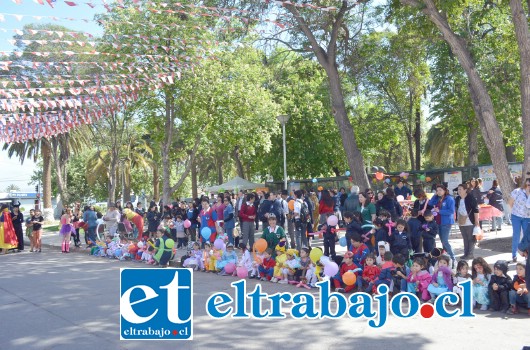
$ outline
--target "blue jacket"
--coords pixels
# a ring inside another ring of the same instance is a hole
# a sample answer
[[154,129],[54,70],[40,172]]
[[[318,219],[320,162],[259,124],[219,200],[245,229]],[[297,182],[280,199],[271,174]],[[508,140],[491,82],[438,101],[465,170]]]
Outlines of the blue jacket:
[[[455,213],[455,199],[451,196],[446,196],[440,207],[438,215],[441,215],[441,225],[451,225],[455,223],[454,219]],[[435,195],[429,202],[432,207],[436,207],[441,197]]]
[[227,229],[234,229],[235,227],[234,210],[233,205],[229,204],[224,208],[223,212],[224,222],[224,228]]
[[396,229],[393,233],[389,238],[390,247],[391,251],[394,255],[397,254],[402,254],[408,257],[408,250],[412,249],[412,247],[409,232],[402,232],[400,235]]
[[97,216],[95,212],[91,210],[88,210],[83,213],[83,221],[87,223],[89,228],[93,228],[97,227]]

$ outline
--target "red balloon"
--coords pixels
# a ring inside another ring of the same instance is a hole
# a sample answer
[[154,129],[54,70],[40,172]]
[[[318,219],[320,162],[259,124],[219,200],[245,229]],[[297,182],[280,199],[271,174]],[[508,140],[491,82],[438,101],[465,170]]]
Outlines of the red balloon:
[[380,172],[376,172],[375,175],[376,179],[380,181],[384,178],[384,173]]

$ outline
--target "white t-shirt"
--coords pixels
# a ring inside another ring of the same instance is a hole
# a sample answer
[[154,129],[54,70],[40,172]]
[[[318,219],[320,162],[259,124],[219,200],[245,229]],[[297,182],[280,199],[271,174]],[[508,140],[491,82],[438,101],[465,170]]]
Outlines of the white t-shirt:
[[294,211],[295,217],[299,217],[300,215],[302,203],[302,200],[300,199],[296,199],[294,203]]
[[465,199],[461,198],[460,201],[458,212],[458,214],[467,216],[466,223],[463,225],[460,226],[471,226],[473,225],[470,220],[465,204]]

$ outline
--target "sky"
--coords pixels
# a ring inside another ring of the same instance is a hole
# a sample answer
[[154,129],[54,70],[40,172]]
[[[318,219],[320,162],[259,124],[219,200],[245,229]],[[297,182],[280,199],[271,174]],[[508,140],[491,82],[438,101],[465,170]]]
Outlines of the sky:
[[[31,23],[50,23],[59,24],[75,30],[84,31],[96,35],[101,33],[101,29],[97,26],[95,22],[87,22],[80,20],[71,21],[67,20],[55,21],[49,18],[43,18],[40,20],[30,17],[23,17],[20,21],[13,15],[38,16],[53,16],[65,18],[88,19],[92,19],[96,13],[105,11],[101,0],[93,0],[92,2],[97,5],[93,10],[85,3],[89,0],[73,0],[82,5],[73,7],[66,5],[63,0],[57,0],[54,4],[55,8],[51,8],[45,1],[45,5],[41,5],[31,0],[22,0],[22,3],[18,5],[12,0],[0,0],[0,51],[12,51],[15,47],[8,42],[15,35],[14,29],[22,29],[24,25]],[[23,192],[34,192],[34,185],[27,185],[37,165],[30,160],[26,160],[22,166],[16,157],[9,159],[6,151],[0,151],[0,188],[0,192],[3,192],[5,188],[11,184],[18,185]],[[6,58],[0,57],[0,61]]]

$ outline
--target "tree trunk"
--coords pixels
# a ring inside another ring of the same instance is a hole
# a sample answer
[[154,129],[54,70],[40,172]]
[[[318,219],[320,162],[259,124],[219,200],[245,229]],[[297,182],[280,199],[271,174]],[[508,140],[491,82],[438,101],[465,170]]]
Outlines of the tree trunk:
[[153,200],[156,202],[158,202],[160,197],[159,190],[159,173],[158,166],[155,164],[153,167]]
[[340,133],[349,168],[352,176],[353,182],[361,188],[369,188],[369,183],[368,178],[365,171],[364,160],[357,143],[353,128],[348,117],[344,101],[340,78],[336,65],[332,63],[327,66],[326,71],[328,75],[332,105],[332,113]]
[[54,217],[53,213],[52,200],[52,185],[51,176],[52,178],[51,167],[52,157],[50,145],[47,139],[43,138],[41,141],[41,154],[43,165],[42,182],[43,204],[43,214],[45,221],[53,221]]
[[118,160],[118,156],[117,151],[115,147],[110,151],[110,162],[107,176],[109,181],[107,186],[108,190],[108,206],[111,203],[115,203],[116,199],[117,177]]
[[131,177],[130,172],[131,170],[130,163],[125,163],[123,167],[123,199],[124,203],[131,201],[131,185],[130,181]]
[[524,154],[523,175],[530,171],[530,35],[527,18],[521,0],[510,0],[509,4],[511,9],[520,56],[520,83],[521,103],[522,117]]
[[217,182],[218,180],[218,185],[221,185],[223,182],[223,178],[222,161],[222,157],[220,156],[221,157],[216,157],[217,173],[218,177]]
[[478,164],[478,129],[477,129],[475,124],[473,123],[469,123],[468,126],[468,166],[477,166]]
[[233,151],[232,154],[232,156],[236,164],[236,168],[237,170],[238,176],[244,179],[245,179],[245,176],[243,166],[240,158],[239,147],[240,146],[236,146]]
[[67,137],[67,134],[63,135],[59,135],[52,138],[51,143],[51,151],[56,172],[56,179],[59,192],[61,196],[61,201],[65,209],[70,205],[69,199],[70,201],[67,185],[66,171],[66,167],[68,155],[64,153],[69,152],[63,144],[69,141],[66,139],[62,139],[63,137]]
[[409,157],[411,170],[416,170],[415,168],[413,144],[413,137],[412,133],[407,130],[407,140]]
[[415,149],[415,170],[420,170],[421,168],[421,110],[420,103],[418,102],[415,109],[415,129],[414,133]]
[[195,159],[194,160],[191,167],[191,172],[192,192],[192,198],[194,199],[198,197],[197,178],[197,167]]
[[503,142],[503,136],[495,116],[492,102],[487,90],[484,82],[479,75],[477,71],[470,51],[464,39],[453,32],[446,18],[437,8],[433,0],[401,0],[402,4],[415,6],[424,13],[429,18],[442,34],[444,39],[450,47],[465,72],[468,79],[468,85],[476,117],[479,123],[483,138],[490,155],[495,173],[499,182],[500,187],[503,189],[503,195],[505,200],[509,199],[513,183],[506,158],[505,148]]

